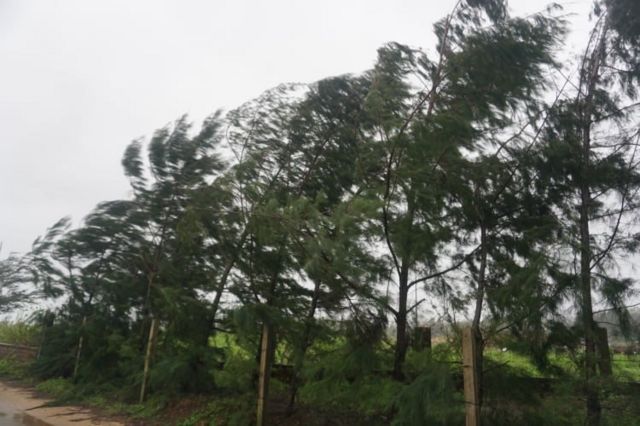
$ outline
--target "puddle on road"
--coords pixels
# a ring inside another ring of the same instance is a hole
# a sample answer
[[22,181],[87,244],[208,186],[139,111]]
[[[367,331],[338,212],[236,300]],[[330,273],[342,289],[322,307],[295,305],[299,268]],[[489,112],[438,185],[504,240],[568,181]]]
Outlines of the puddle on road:
[[22,426],[30,424],[25,421],[24,417],[21,411],[15,409],[15,408],[3,401],[0,401],[0,426]]

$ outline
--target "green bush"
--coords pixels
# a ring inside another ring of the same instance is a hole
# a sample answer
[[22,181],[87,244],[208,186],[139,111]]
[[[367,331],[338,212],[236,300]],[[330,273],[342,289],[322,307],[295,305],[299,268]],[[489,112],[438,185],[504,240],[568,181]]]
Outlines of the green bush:
[[72,394],[74,390],[74,386],[68,379],[60,378],[53,378],[44,381],[36,385],[36,389],[41,392],[45,393],[56,399],[64,399],[69,398]]
[[214,357],[211,348],[187,347],[189,348],[173,348],[170,352],[158,354],[158,359],[151,369],[150,380],[150,389],[173,395],[181,393],[194,393],[205,392],[213,390],[214,383],[214,379],[212,374]]
[[422,373],[410,384],[404,387],[395,400],[397,411],[393,424],[397,426],[444,425],[457,425],[463,423],[464,413],[463,396],[456,391],[449,365],[445,363],[432,362],[424,365]]
[[254,373],[256,370],[256,361],[240,354],[233,354],[228,357],[223,369],[216,371],[214,374],[216,386],[222,389],[233,392],[242,393],[252,390]]

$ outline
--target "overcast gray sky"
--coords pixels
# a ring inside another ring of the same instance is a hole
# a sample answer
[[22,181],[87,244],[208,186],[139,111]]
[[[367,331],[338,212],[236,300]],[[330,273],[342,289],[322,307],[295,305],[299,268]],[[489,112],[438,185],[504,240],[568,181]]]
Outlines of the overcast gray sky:
[[[33,239],[63,215],[71,215],[77,224],[99,201],[127,197],[129,189],[120,167],[121,153],[131,140],[151,133],[187,112],[197,122],[218,108],[231,108],[282,82],[311,82],[327,76],[365,70],[373,65],[377,47],[390,40],[433,49],[432,24],[450,10],[455,0],[315,0],[239,0],[181,1],[137,0],[0,0],[0,241],[4,244],[0,258],[12,251],[27,251]],[[573,20],[577,36],[587,29],[585,17],[591,0],[562,2],[567,13],[579,13]],[[511,0],[512,11],[521,15],[539,11],[549,2],[542,0]],[[569,41],[569,52],[578,46]]]

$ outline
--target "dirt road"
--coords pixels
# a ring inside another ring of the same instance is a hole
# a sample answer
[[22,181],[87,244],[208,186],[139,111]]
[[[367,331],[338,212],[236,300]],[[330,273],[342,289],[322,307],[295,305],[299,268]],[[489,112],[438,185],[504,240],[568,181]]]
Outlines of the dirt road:
[[0,382],[0,426],[20,426],[24,425],[43,426],[87,426],[91,425],[112,426],[123,426],[123,424],[115,421],[100,419],[88,409],[79,407],[50,407],[44,406],[49,400],[35,396],[31,390],[24,388]]

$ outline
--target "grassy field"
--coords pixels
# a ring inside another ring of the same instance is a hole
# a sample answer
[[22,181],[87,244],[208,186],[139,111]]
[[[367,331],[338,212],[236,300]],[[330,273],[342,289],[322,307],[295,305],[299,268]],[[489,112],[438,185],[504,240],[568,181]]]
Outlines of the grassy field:
[[41,331],[39,327],[25,322],[16,322],[0,321],[0,343],[5,343],[32,346],[36,346],[39,344],[41,337]]
[[[497,348],[490,348],[484,351],[484,357],[500,365],[509,366],[519,371],[524,375],[531,377],[541,378],[545,377],[552,378],[569,375],[577,378],[579,375],[578,359],[572,359],[570,355],[566,353],[551,353],[549,357],[550,364],[547,369],[542,370],[536,367],[530,358],[512,351],[503,351]],[[634,355],[614,354],[612,361],[613,372],[614,378],[623,381],[640,382],[640,355]],[[561,372],[565,374],[557,374]]]

